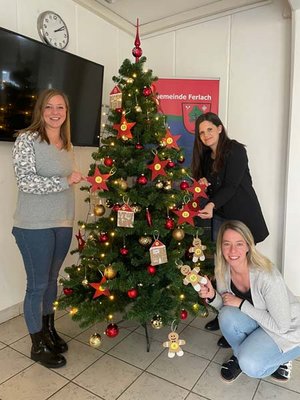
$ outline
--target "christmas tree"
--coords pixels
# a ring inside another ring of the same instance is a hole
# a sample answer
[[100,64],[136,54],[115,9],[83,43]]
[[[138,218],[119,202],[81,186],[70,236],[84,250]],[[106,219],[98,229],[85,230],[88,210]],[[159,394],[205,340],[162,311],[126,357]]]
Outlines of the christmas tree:
[[119,70],[119,76],[112,77],[115,85],[110,95],[110,109],[99,149],[92,154],[93,159],[87,179],[89,184],[82,188],[89,193],[87,200],[89,209],[86,221],[79,221],[78,246],[73,252],[78,252],[78,263],[66,268],[67,278],[62,279],[63,294],[54,306],[69,309],[73,319],[86,326],[102,321],[108,321],[107,335],[113,337],[119,332],[114,316],[121,313],[124,320],[136,320],[145,327],[149,322],[154,329],[187,318],[188,314],[207,316],[207,306],[198,296],[200,276],[213,273],[213,251],[203,239],[203,229],[194,225],[201,197],[206,197],[205,186],[191,178],[189,169],[184,166],[184,153],[178,144],[181,135],[173,136],[166,122],[166,116],[161,113],[154,82],[158,79],[151,71],[145,69],[146,58],[142,56],[137,24],[135,46],[132,52],[135,62],[125,59]]

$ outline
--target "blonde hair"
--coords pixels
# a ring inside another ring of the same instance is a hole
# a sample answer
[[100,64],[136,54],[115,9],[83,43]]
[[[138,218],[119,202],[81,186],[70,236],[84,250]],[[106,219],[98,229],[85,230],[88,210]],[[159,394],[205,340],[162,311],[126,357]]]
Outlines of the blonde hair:
[[66,118],[60,129],[60,136],[63,142],[63,148],[69,151],[71,148],[71,142],[70,119],[70,110],[68,97],[61,91],[57,89],[45,89],[39,96],[37,100],[33,111],[32,120],[30,126],[26,128],[19,131],[19,134],[23,132],[32,132],[30,133],[38,132],[41,141],[46,141],[49,145],[50,143],[45,127],[45,122],[43,117],[43,113],[47,104],[52,97],[58,95],[62,97],[65,103],[66,107]]
[[228,267],[225,259],[222,252],[222,245],[224,233],[229,229],[234,231],[238,233],[242,236],[249,248],[247,255],[247,259],[248,265],[257,268],[267,271],[271,271],[273,267],[272,262],[268,258],[263,255],[256,249],[253,236],[249,228],[245,224],[240,221],[234,220],[230,220],[223,223],[220,228],[218,234],[216,244],[216,252],[215,273],[217,280],[221,280],[224,281],[225,273]]

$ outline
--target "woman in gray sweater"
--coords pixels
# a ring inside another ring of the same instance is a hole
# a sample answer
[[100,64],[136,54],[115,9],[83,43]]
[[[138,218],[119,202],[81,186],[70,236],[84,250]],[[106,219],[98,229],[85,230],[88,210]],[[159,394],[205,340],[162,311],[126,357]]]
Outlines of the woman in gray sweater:
[[54,325],[53,303],[57,295],[57,280],[60,269],[70,246],[74,219],[74,194],[73,185],[79,183],[82,178],[81,173],[74,170],[74,157],[70,137],[69,103],[65,94],[58,90],[50,89],[43,92],[39,97],[34,108],[32,125],[20,132],[13,147],[13,161],[18,189],[18,197],[14,221],[13,234],[22,255],[27,277],[27,285],[24,303],[24,316],[32,341],[31,358],[50,368],[62,367],[67,362],[61,354],[68,348],[64,340],[57,334]]
[[215,273],[217,285],[216,291],[209,280],[206,285],[201,285],[200,297],[205,298],[209,304],[219,310],[219,322],[222,333],[232,348],[233,355],[221,368],[221,377],[228,382],[232,382],[243,372],[249,376],[257,378],[262,378],[271,375],[274,379],[285,381],[289,379],[291,370],[291,361],[300,356],[300,303],[287,287],[280,272],[276,269],[268,259],[256,250],[252,234],[245,224],[239,221],[225,221],[219,230],[216,247],[216,258]]

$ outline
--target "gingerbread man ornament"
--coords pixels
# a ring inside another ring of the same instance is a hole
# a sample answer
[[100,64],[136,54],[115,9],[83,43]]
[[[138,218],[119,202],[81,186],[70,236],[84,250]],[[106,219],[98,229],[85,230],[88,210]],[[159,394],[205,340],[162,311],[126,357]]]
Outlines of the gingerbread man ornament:
[[169,340],[163,343],[163,347],[167,347],[169,349],[168,352],[168,357],[171,358],[175,357],[175,355],[179,356],[179,357],[183,356],[184,353],[180,346],[184,345],[186,344],[185,340],[183,340],[179,339],[179,335],[174,331],[173,331],[169,333],[168,338]]
[[204,284],[208,283],[206,278],[199,275],[200,269],[199,267],[194,267],[193,269],[188,265],[182,265],[180,269],[181,273],[185,276],[183,280],[184,285],[186,285],[191,284],[196,291],[199,292],[201,288],[200,284],[206,285]]
[[205,256],[203,252],[206,248],[206,246],[204,245],[202,245],[201,239],[197,237],[193,239],[193,245],[189,250],[190,253],[194,253],[193,256],[192,260],[195,264],[198,260],[203,261],[205,260]]

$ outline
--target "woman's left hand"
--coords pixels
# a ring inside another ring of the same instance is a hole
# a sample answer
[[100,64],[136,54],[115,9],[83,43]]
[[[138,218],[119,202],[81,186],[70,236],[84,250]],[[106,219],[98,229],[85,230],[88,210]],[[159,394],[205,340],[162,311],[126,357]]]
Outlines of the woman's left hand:
[[242,301],[242,299],[232,294],[227,292],[222,295],[223,303],[223,304],[228,306],[239,307]]
[[203,208],[198,211],[198,216],[202,219],[211,219],[213,216],[214,203],[210,202]]

